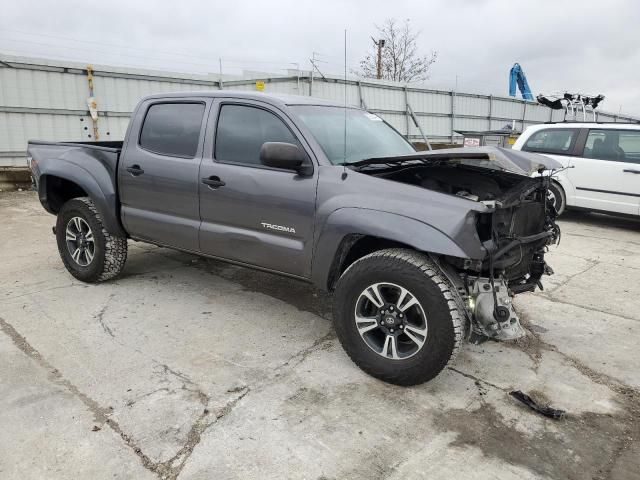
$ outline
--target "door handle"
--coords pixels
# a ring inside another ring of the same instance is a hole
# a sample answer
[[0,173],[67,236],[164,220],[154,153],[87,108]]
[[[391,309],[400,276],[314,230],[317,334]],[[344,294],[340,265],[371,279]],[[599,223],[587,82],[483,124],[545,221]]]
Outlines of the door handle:
[[630,169],[624,169],[623,172],[628,173],[640,174],[640,170]]
[[126,168],[126,171],[130,173],[133,176],[138,176],[144,173],[144,171],[139,165],[135,164],[131,166]]
[[202,178],[202,183],[206,184],[207,185],[212,189],[216,189],[218,188],[226,185],[227,184],[223,181],[217,176],[212,176],[208,177]]

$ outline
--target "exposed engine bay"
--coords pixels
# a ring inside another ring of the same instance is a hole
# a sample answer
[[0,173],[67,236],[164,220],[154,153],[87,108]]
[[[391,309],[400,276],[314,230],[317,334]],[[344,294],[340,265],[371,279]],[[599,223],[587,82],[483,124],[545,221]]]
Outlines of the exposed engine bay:
[[487,208],[486,212],[478,214],[476,224],[478,235],[486,252],[485,258],[479,261],[453,257],[434,258],[456,289],[471,324],[471,332],[477,339],[485,337],[501,340],[511,340],[525,335],[511,301],[515,294],[542,289],[541,276],[554,273],[543,259],[548,246],[559,241],[560,231],[555,222],[556,213],[548,198],[549,176],[534,177],[457,163],[434,162],[429,164],[393,167],[376,171],[375,176],[416,186],[482,203]]

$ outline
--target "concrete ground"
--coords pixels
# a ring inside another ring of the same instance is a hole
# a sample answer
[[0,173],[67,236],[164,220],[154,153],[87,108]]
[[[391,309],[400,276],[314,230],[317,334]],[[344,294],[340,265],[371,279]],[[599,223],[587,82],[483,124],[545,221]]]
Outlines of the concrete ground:
[[[393,387],[367,376],[351,363],[338,344],[330,323],[330,297],[294,281],[131,241],[127,266],[118,280],[98,285],[85,285],[73,279],[62,267],[51,230],[55,218],[44,212],[32,192],[0,193],[0,479],[115,479],[175,478],[186,479],[530,479],[640,479],[640,222],[598,215],[570,214],[562,218],[562,243],[548,257],[557,274],[547,280],[545,291],[520,296],[516,302],[531,335],[516,344],[487,343],[477,346],[466,344],[454,365],[429,384],[411,388]],[[507,393],[515,388],[569,412],[560,422],[543,417],[515,402]]]

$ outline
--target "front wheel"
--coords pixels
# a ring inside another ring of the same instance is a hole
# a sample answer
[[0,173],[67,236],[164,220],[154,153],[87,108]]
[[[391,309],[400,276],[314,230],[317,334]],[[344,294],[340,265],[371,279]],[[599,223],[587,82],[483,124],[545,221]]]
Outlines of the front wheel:
[[82,281],[92,283],[99,282],[110,279],[118,275],[124,267],[127,256],[127,238],[112,235],[104,228],[101,217],[92,200],[86,197],[71,199],[64,204],[57,216],[56,229],[56,236],[59,253],[66,268],[74,277]]
[[375,252],[356,261],[346,270],[337,283],[334,299],[334,326],[341,344],[354,363],[370,375],[390,383],[407,386],[419,384],[433,379],[453,360],[460,346],[463,334],[463,317],[453,297],[449,284],[442,275],[438,267],[425,255],[414,251],[402,249],[388,249]]
[[564,212],[566,208],[566,195],[563,188],[557,183],[554,180],[550,185],[548,191],[547,197],[549,201],[554,207],[556,211],[558,216]]

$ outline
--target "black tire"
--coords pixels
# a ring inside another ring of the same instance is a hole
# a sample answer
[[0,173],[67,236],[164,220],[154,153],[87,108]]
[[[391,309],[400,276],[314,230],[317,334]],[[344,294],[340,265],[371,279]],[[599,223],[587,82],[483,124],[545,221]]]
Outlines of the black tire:
[[549,191],[553,196],[555,200],[555,205],[556,211],[558,216],[564,212],[566,208],[566,195],[563,188],[557,182],[553,181],[549,187]]
[[[127,238],[112,235],[104,228],[101,217],[92,200],[86,196],[67,201],[58,213],[56,225],[56,236],[59,253],[66,268],[74,277],[82,281],[90,283],[101,282],[116,277],[123,270],[127,256]],[[88,261],[88,265],[82,265],[74,259],[67,241],[67,227],[73,218],[80,218],[89,226],[93,235],[93,255],[90,261],[84,256],[84,262]]]
[[[426,382],[434,378],[449,364],[454,360],[462,342],[464,326],[463,316],[454,300],[450,285],[438,268],[427,255],[404,249],[388,249],[372,253],[353,263],[343,274],[337,284],[334,299],[334,324],[337,335],[343,347],[354,363],[367,373],[379,379],[396,385],[409,386]],[[398,359],[386,358],[372,349],[359,333],[355,320],[356,310],[362,292],[374,283],[394,284],[408,290],[418,300],[426,318],[427,334],[422,347],[412,357]]]

